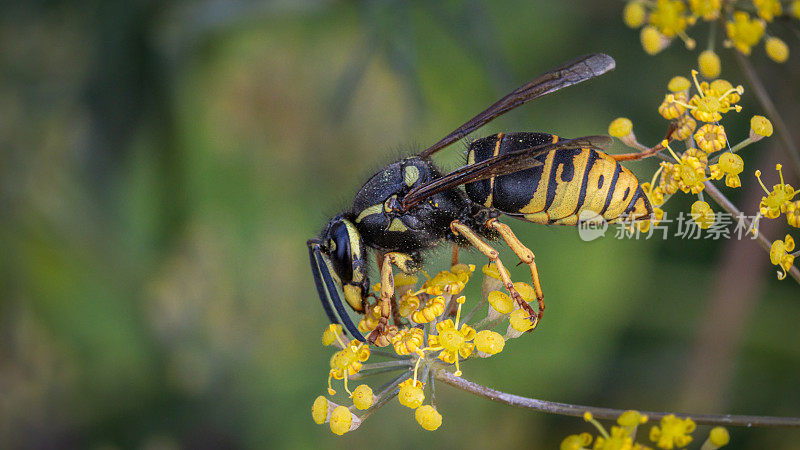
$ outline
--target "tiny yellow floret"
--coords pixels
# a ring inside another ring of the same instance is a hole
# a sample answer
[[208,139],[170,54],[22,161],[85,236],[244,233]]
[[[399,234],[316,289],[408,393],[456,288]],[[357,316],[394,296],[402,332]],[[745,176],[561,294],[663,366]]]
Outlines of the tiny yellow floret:
[[786,276],[788,271],[793,264],[795,257],[795,255],[791,253],[795,247],[795,243],[792,237],[788,233],[783,241],[777,240],[772,243],[770,251],[770,259],[771,263],[780,267],[783,271],[778,271],[778,279],[783,280]]
[[582,433],[578,435],[569,435],[561,442],[560,446],[560,450],[582,450],[591,444],[593,437],[588,433]]
[[339,342],[343,344],[341,337],[343,336],[342,331],[342,326],[339,324],[330,324],[324,331],[322,337],[322,342],[324,346],[329,346],[336,342],[338,337]]
[[663,449],[682,448],[689,444],[692,440],[691,433],[696,429],[696,424],[690,419],[681,419],[671,414],[662,418],[658,426],[653,426],[650,431],[650,440],[656,443],[658,447]]
[[642,28],[640,35],[640,39],[642,46],[646,53],[653,55],[657,54],[667,46],[669,41],[666,37],[659,32],[655,27],[649,25]]
[[769,58],[776,62],[781,63],[785,62],[789,56],[789,47],[784,41],[779,38],[775,37],[768,37],[765,42],[765,49],[767,54]]
[[698,200],[691,205],[691,216],[701,229],[709,229],[715,222],[715,214],[707,202]]
[[510,314],[509,320],[510,326],[515,330],[519,332],[524,332],[529,330],[533,328],[533,324],[530,317],[529,313],[522,309],[518,309]]
[[765,137],[770,137],[773,133],[773,126],[770,120],[763,116],[756,115],[751,118],[750,124],[751,126],[751,135],[756,134],[754,135]]
[[728,43],[733,46],[740,52],[746,55],[750,54],[752,46],[759,42],[764,34],[766,26],[764,20],[753,18],[751,19],[748,13],[743,11],[735,11],[733,15],[733,21],[726,22],[726,31],[729,39]]
[[644,24],[646,17],[646,11],[643,3],[637,0],[627,2],[623,10],[623,20],[626,25],[631,28],[639,28]]
[[426,430],[433,431],[439,428],[442,423],[442,416],[432,405],[424,405],[416,409],[415,413],[415,417],[418,423]]
[[501,280],[501,276],[495,264],[494,263],[490,263],[482,267],[482,271],[485,275],[495,279]]
[[714,446],[718,448],[727,445],[730,441],[730,437],[729,433],[727,429],[723,427],[714,427],[709,434],[709,440]]
[[325,423],[328,418],[328,401],[326,397],[319,395],[315,400],[312,406],[312,417],[315,423],[320,424]]
[[342,435],[348,432],[352,424],[352,415],[349,409],[344,406],[338,406],[333,411],[330,418],[330,427],[332,432],[338,435]]
[[407,379],[399,385],[398,401],[404,406],[415,409],[421,406],[425,398],[423,391],[423,383],[412,379]]
[[629,427],[634,427],[647,422],[647,416],[642,414],[635,410],[627,410],[618,417],[617,422],[620,426]]
[[776,16],[780,16],[782,13],[782,6],[780,0],[752,0],[753,4],[756,8],[759,16],[768,22],[773,21]]
[[680,92],[688,90],[691,86],[690,80],[685,77],[681,76],[675,76],[669,81],[668,86],[668,90],[674,93]]
[[721,61],[719,56],[712,50],[705,50],[698,56],[698,66],[701,74],[707,78],[712,79],[718,77],[721,71]]
[[505,341],[502,335],[494,331],[488,330],[481,330],[476,335],[474,340],[477,350],[488,355],[493,355],[502,351],[505,345]]
[[621,138],[629,134],[632,130],[632,122],[627,118],[623,117],[619,117],[611,122],[608,129],[608,133],[612,136],[619,138]]
[[355,406],[361,410],[366,410],[372,405],[373,401],[373,392],[370,386],[365,384],[361,384],[353,390],[352,398]]

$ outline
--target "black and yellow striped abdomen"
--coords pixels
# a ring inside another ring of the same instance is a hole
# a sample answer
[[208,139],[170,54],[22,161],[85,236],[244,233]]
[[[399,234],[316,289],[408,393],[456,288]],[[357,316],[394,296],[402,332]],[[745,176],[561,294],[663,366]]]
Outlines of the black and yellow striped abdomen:
[[[600,151],[588,148],[554,150],[537,158],[542,165],[510,174],[470,183],[465,186],[468,195],[474,201],[496,209],[508,215],[535,223],[543,224],[576,225],[583,211],[594,211],[610,223],[631,217],[637,219],[649,217],[653,209],[633,173],[608,155]],[[472,164],[493,156],[558,141],[558,136],[544,133],[502,133],[473,141],[468,152],[468,163]]]

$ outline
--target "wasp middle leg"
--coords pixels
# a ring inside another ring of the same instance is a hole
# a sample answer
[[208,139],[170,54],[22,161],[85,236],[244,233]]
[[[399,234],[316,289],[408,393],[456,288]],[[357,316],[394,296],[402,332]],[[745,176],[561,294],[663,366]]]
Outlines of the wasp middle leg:
[[391,337],[386,333],[388,325],[389,318],[392,314],[392,307],[394,302],[394,309],[397,310],[396,302],[394,300],[394,280],[392,269],[393,264],[405,273],[409,273],[411,269],[412,256],[397,252],[391,252],[384,255],[380,265],[381,279],[380,303],[381,314],[378,325],[367,337],[367,341],[381,347],[389,345]]
[[486,221],[487,227],[496,231],[517,256],[521,262],[529,266],[531,274],[534,291],[537,298],[538,308],[537,319],[534,326],[538,324],[542,317],[545,308],[544,297],[541,285],[538,270],[535,261],[535,257],[532,251],[523,244],[516,236],[508,225],[500,222],[495,218]]
[[473,246],[490,259],[496,266],[506,289],[514,300],[518,303],[520,307],[526,311],[534,321],[538,320],[538,313],[523,299],[514,286],[509,273],[500,259],[498,251],[485,242],[471,229],[460,221],[457,220],[450,223],[450,227],[452,232],[465,238]]

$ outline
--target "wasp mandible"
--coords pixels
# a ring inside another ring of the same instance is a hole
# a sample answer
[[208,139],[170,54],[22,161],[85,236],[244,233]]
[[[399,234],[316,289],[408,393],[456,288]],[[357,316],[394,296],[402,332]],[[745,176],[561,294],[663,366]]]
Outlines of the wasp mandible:
[[[445,175],[430,160],[432,155],[505,113],[531,100],[601,75],[615,68],[614,59],[604,53],[585,56],[545,73],[513,91],[419,154],[390,164],[371,177],[356,194],[352,207],[332,218],[318,237],[307,242],[312,273],[322,305],[332,323],[341,323],[354,338],[365,341],[344,307],[338,289],[353,310],[364,314],[371,296],[367,271],[367,252],[371,249],[378,254],[381,279],[379,324],[365,339],[380,346],[388,345],[389,337],[385,333],[392,310],[397,308],[394,297],[393,265],[408,274],[421,267],[423,252],[446,242],[459,246],[472,246],[494,262],[511,297],[528,312],[534,327],[541,320],[545,304],[534,255],[498,217],[504,215],[539,224],[576,225],[583,212],[593,212],[609,222],[644,219],[652,215],[652,207],[634,174],[617,161],[641,158],[644,154],[610,155],[601,150],[610,144],[608,136],[590,136],[573,139],[563,139],[551,134],[535,132],[500,133],[471,141],[467,151],[467,165]],[[498,252],[486,242],[501,238],[530,270],[539,310],[534,310],[517,292]]]

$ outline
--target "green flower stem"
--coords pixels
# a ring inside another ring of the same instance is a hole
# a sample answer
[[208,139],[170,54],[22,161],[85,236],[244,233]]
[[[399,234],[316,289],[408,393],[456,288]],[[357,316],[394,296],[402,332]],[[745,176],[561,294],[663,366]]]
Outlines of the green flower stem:
[[[705,187],[705,192],[717,202],[722,208],[735,217],[741,216],[744,223],[749,230],[752,225],[752,221],[748,220],[740,210],[721,192],[709,180],[704,183]],[[761,233],[759,231],[757,238],[758,242],[765,251],[769,253],[771,248],[772,242]],[[788,272],[799,284],[800,282],[800,271],[796,266],[792,266]]]
[[470,319],[474,316],[475,313],[485,305],[488,303],[488,299],[484,297],[474,306],[472,310],[470,310],[468,314],[464,315],[462,319],[462,323],[468,323]]
[[362,366],[362,370],[366,370],[379,369],[389,367],[408,366],[412,366],[412,359],[404,359],[400,360],[388,361],[373,363],[367,363]]
[[348,377],[351,380],[360,380],[371,377],[387,373],[395,372],[399,370],[410,370],[406,367],[400,366],[393,367],[389,367],[378,369],[372,370],[368,372],[360,372]]
[[785,122],[775,106],[754,68],[746,56],[737,51],[734,51],[738,63],[745,75],[759,102],[768,115],[768,117],[773,123],[776,131],[782,141],[787,152],[794,165],[795,173],[800,174],[800,151],[793,141],[788,128]]
[[[558,403],[519,396],[495,390],[454,375],[446,370],[440,370],[435,373],[435,378],[451,386],[482,397],[512,406],[516,406],[554,414],[578,417],[582,417],[585,412],[590,412],[595,418],[609,420],[616,420],[625,410]],[[685,414],[679,413],[674,415],[683,418],[690,418],[698,424],[711,425],[755,427],[800,427],[800,418],[788,417],[692,414]],[[652,422],[674,413],[660,412],[638,411],[648,416]]]
[[364,413],[359,419],[363,422],[376,411],[396,396],[399,391],[397,388],[399,384],[412,376],[412,371],[407,371],[383,386],[379,389],[379,393],[376,397],[376,401]]

